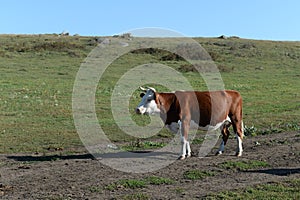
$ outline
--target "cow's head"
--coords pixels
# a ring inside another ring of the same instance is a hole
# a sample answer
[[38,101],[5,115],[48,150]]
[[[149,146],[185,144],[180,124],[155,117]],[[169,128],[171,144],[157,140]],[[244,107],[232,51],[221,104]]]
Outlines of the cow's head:
[[153,88],[149,87],[146,89],[141,87],[139,88],[145,92],[146,93],[141,93],[140,96],[142,99],[140,103],[138,105],[135,110],[137,114],[153,114],[161,112],[157,105],[156,100],[156,90]]

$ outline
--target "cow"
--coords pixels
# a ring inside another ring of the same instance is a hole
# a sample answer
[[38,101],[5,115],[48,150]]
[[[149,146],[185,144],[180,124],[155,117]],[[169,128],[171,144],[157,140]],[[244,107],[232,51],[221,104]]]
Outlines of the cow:
[[216,155],[223,154],[225,146],[229,137],[229,127],[232,126],[237,138],[237,143],[236,156],[241,156],[243,151],[242,143],[243,135],[242,106],[242,98],[239,92],[232,90],[210,91],[186,91],[164,92],[158,93],[154,88],[150,87],[145,88],[140,87],[144,92],[140,94],[141,101],[134,111],[138,114],[159,114],[168,129],[176,133],[180,129],[181,139],[181,151],[178,159],[182,160],[191,156],[191,150],[188,138],[188,132],[191,125],[196,123],[198,128],[204,130],[220,130],[222,135],[222,141]]

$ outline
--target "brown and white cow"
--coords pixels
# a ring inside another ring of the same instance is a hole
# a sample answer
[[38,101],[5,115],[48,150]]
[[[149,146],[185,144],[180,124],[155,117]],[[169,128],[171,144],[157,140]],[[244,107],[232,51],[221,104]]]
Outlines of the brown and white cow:
[[136,109],[136,114],[152,114],[159,113],[161,118],[169,129],[174,132],[181,131],[181,151],[179,159],[184,159],[191,156],[191,150],[188,138],[188,133],[191,123],[193,122],[197,124],[199,129],[208,130],[215,130],[220,129],[222,136],[222,142],[219,149],[216,154],[222,154],[230,133],[228,129],[232,124],[237,140],[237,146],[236,155],[241,157],[243,150],[242,145],[243,133],[242,110],[242,96],[236,91],[231,90],[217,91],[180,91],[165,93],[158,93],[154,88],[148,87],[147,89],[140,87],[147,93],[141,93],[141,97],[142,99]]

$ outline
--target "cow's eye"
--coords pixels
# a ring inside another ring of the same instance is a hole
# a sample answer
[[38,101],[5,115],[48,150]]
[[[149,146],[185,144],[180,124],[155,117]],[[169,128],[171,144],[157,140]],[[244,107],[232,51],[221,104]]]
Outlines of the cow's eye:
[[153,99],[150,98],[148,98],[147,101],[149,102]]

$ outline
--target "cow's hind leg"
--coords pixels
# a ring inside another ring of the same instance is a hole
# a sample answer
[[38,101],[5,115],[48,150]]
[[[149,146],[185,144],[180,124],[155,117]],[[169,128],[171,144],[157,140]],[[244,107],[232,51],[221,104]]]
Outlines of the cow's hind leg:
[[239,124],[239,127],[238,125],[236,130],[237,145],[236,156],[242,156],[243,148],[242,143],[243,135],[244,125],[243,127],[243,122],[242,120]]
[[225,146],[228,140],[230,134],[229,129],[229,128],[231,124],[224,124],[222,128],[221,129],[222,137],[222,141],[220,145],[219,149],[216,153],[216,155],[219,155],[223,153],[225,148]]
[[243,148],[242,144],[243,134],[243,129],[244,129],[242,120],[238,120],[240,121],[234,119],[233,122],[233,128],[236,135],[237,143],[236,156],[242,156]]
[[191,157],[191,149],[189,141],[187,141],[187,150],[186,155],[187,159],[189,157]]

